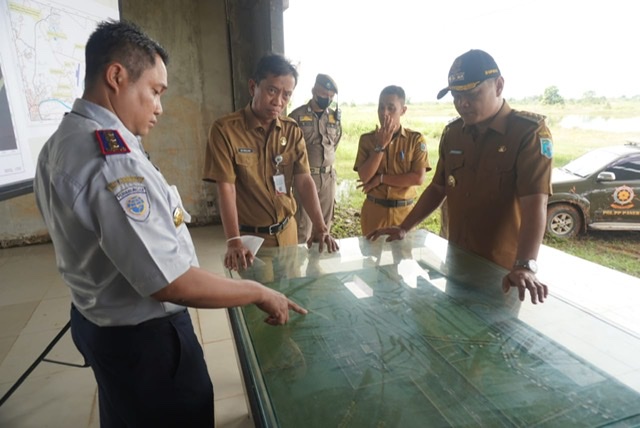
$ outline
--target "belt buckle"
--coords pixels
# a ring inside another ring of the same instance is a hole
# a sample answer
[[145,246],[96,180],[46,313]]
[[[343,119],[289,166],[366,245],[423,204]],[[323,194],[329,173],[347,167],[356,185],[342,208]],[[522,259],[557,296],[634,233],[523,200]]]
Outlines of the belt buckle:
[[273,224],[269,226],[268,227],[268,231],[269,235],[274,235],[279,231],[277,230],[274,231],[275,228],[276,229],[281,226],[281,223],[275,223],[277,224]]

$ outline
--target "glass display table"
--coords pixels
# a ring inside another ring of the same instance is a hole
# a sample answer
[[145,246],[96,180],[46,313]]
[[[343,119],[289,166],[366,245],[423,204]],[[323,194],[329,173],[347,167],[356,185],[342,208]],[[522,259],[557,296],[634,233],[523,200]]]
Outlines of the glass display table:
[[340,240],[340,252],[329,254],[302,247],[262,248],[253,267],[243,272],[228,272],[231,276],[255,279],[281,292],[310,311],[306,316],[293,313],[287,326],[273,327],[264,323],[265,314],[253,306],[228,310],[254,422],[259,427],[426,427],[455,426],[534,427],[639,426],[640,420],[640,336],[552,294],[543,304],[533,305],[528,298],[521,304],[515,289],[505,295],[500,289],[505,270],[453,246],[435,235],[418,229],[402,240],[389,243],[356,238]]

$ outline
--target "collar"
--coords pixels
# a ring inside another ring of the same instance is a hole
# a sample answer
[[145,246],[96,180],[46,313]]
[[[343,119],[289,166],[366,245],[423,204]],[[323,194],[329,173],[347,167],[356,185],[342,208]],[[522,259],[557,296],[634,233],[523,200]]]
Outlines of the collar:
[[392,140],[400,136],[402,136],[404,139],[406,136],[406,131],[405,129],[401,124],[399,128],[394,134],[393,133]]
[[[508,117],[511,113],[512,109],[504,99],[501,107],[488,124],[486,130],[491,129],[499,133],[504,135],[507,129]],[[471,133],[478,128],[474,125],[469,126],[463,125],[463,132],[467,133]]]
[[[254,113],[251,107],[251,102],[244,108],[245,123],[248,130],[253,130],[264,129],[265,132],[267,132],[271,129],[265,129],[257,117]],[[271,127],[275,126],[277,128],[281,128],[282,126],[280,119],[277,118],[272,122]]]
[[124,128],[124,126],[115,113],[100,105],[86,99],[78,98],[74,102],[71,112],[100,123],[100,125],[106,128]]
[[140,150],[144,151],[142,146],[141,139],[133,134],[127,129],[114,112],[100,105],[86,99],[78,98],[74,102],[71,112],[93,121],[99,125],[99,129],[117,129],[131,148],[134,141],[135,143],[134,147],[138,147]]
[[320,111],[315,111],[311,105],[313,100],[311,98],[307,104],[307,112],[314,113],[318,113],[322,112],[325,113],[329,110],[329,106],[325,109]]

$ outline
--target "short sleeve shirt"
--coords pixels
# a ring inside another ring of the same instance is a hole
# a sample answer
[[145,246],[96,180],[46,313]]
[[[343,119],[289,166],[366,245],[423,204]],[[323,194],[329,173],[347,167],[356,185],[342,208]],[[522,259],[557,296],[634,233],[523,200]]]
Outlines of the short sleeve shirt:
[[[291,191],[295,174],[309,173],[309,167],[303,134],[295,121],[287,117],[281,117],[274,120],[270,129],[263,129],[249,106],[215,121],[211,127],[205,157],[204,180],[231,183],[235,184],[239,224],[257,227],[269,226],[295,214],[297,207]],[[273,177],[280,174],[284,175],[286,192],[277,192]]]
[[[166,286],[198,263],[190,235],[185,224],[174,220],[174,215],[184,211],[177,191],[167,183],[162,175],[149,161],[138,139],[130,133],[113,113],[95,104],[80,99],[75,101],[72,111],[64,117],[58,129],[46,143],[39,156],[34,183],[36,200],[55,247],[58,267],[66,284],[70,287],[74,305],[87,319],[100,326],[131,325],[177,312],[184,307],[155,300],[151,295]],[[108,154],[103,153],[97,133],[106,130],[119,138],[114,150],[106,149]]]
[[290,113],[289,117],[296,120],[303,133],[307,151],[310,166],[315,168],[320,167],[328,167],[333,165],[335,161],[335,153],[342,134],[341,122],[336,119],[335,111],[329,108],[325,109],[322,115],[318,117],[311,107],[310,103],[299,107]]
[[512,110],[506,101],[485,132],[474,140],[472,127],[465,127],[461,119],[457,119],[446,126],[441,137],[438,162],[433,182],[445,187],[449,216],[449,241],[480,255],[506,268],[511,268],[515,260],[517,249],[517,242],[521,221],[518,198],[529,195],[551,193],[551,172],[552,166],[551,135],[542,115]]
[[[383,158],[376,173],[393,175],[430,170],[426,142],[422,134],[407,128],[401,127],[383,153]],[[390,186],[382,184],[372,189],[369,195],[379,199],[402,200],[416,198],[417,194],[416,185],[404,188]],[[375,132],[364,133],[360,138],[354,169],[356,172],[359,166],[367,160],[369,156],[373,155],[376,144]]]

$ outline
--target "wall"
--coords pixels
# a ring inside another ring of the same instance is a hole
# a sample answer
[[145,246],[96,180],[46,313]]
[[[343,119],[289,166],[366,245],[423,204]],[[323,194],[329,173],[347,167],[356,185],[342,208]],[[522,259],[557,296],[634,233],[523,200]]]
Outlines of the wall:
[[[283,52],[282,12],[287,1],[278,0],[120,0],[121,17],[135,22],[167,49],[170,56],[168,68],[169,90],[163,97],[164,112],[158,124],[142,143],[150,154],[152,162],[158,166],[170,184],[178,186],[186,209],[191,214],[193,225],[219,222],[214,184],[201,181],[204,151],[209,127],[216,118],[242,107],[249,101],[247,81],[258,58],[266,52]],[[45,241],[49,239],[35,204],[33,193],[0,202],[0,248]]]
[[191,215],[193,224],[205,224],[217,220],[217,214],[214,202],[214,186],[201,180],[208,129],[214,119],[233,110],[230,57],[228,52],[227,21],[224,1],[155,0],[151,9],[147,1],[121,1],[120,10],[122,18],[134,21],[168,50],[170,58],[168,66],[169,91],[163,97],[164,114],[160,118],[159,123],[143,142],[153,162],[161,171],[169,183],[178,187],[186,209]]

